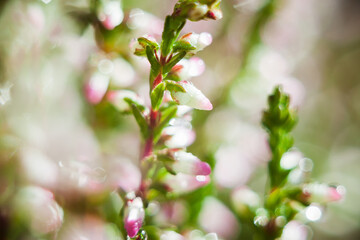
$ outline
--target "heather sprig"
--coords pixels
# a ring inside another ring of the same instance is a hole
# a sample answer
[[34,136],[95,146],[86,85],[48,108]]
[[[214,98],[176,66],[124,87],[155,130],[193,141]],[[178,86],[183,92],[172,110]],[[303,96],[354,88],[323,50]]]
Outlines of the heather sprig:
[[[187,152],[185,148],[193,142],[192,132],[187,132],[189,136],[182,136],[182,142],[171,141],[181,129],[181,124],[191,125],[188,119],[189,111],[179,111],[179,105],[202,110],[212,110],[212,103],[187,79],[182,79],[181,71],[188,58],[192,57],[195,53],[202,50],[212,42],[211,34],[205,33],[188,33],[180,37],[180,33],[187,20],[196,21],[204,19],[217,19],[222,16],[219,7],[220,1],[185,1],[181,0],[175,5],[174,12],[165,19],[161,42],[157,42],[154,37],[147,35],[138,38],[130,44],[135,55],[146,57],[151,66],[150,70],[149,83],[151,106],[145,106],[137,96],[126,90],[121,90],[109,95],[109,100],[120,110],[131,112],[140,128],[144,142],[144,146],[140,161],[142,176],[142,182],[139,190],[135,193],[127,194],[126,201],[124,224],[128,237],[139,239],[146,238],[146,232],[141,230],[145,220],[144,209],[151,200],[162,195],[166,196],[168,191],[179,194],[193,190],[209,183],[210,165],[202,161],[192,154]],[[195,72],[201,73],[204,69],[199,69]],[[180,122],[180,127],[175,123]]]
[[293,148],[294,140],[291,133],[297,122],[297,114],[296,110],[290,107],[290,97],[283,90],[281,86],[277,86],[268,98],[268,108],[263,112],[262,123],[268,134],[268,142],[272,155],[272,157],[268,164],[268,177],[270,181],[270,189],[265,195],[264,204],[261,204],[259,195],[250,189],[245,187],[235,189],[232,194],[232,205],[234,210],[243,221],[251,226],[254,231],[254,239],[277,239],[282,236],[284,229],[288,226],[305,224],[310,221],[316,221],[320,219],[323,206],[331,202],[339,201],[344,198],[345,190],[343,186],[334,186],[312,182],[309,176],[311,170],[312,164],[311,160],[303,157],[298,151]]

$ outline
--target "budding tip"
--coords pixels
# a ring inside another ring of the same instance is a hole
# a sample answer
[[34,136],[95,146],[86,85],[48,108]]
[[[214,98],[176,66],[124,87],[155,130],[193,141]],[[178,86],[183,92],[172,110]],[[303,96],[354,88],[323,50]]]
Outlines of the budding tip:
[[125,226],[124,226],[128,235],[130,238],[134,238],[138,233],[140,229],[139,222],[137,221],[125,221]]
[[203,175],[205,176],[210,175],[211,171],[211,168],[209,164],[205,162],[200,161],[197,165],[196,168],[196,175]]
[[200,110],[204,110],[209,111],[213,109],[213,105],[212,104],[208,99],[204,99],[201,104],[200,108],[202,109]]
[[329,191],[329,196],[332,201],[340,201],[343,197],[343,195],[339,192],[338,192],[336,188],[331,188],[330,193]]

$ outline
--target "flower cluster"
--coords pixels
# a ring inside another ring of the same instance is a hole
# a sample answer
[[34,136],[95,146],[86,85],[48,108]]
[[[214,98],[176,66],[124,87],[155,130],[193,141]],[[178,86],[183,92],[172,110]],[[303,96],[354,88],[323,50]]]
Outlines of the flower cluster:
[[[220,1],[180,1],[176,4],[173,14],[168,16],[165,21],[161,42],[157,42],[157,35],[146,35],[131,41],[130,48],[135,56],[146,57],[150,64],[150,77],[149,82],[151,106],[147,105],[145,100],[131,90],[123,89],[131,84],[131,79],[123,80],[123,74],[117,74],[118,69],[131,71],[131,67],[126,67],[127,63],[123,60],[108,54],[93,61],[94,70],[84,89],[89,102],[95,104],[106,101],[115,107],[119,112],[132,114],[140,128],[144,143],[143,151],[140,162],[142,176],[141,185],[133,192],[125,192],[123,198],[125,203],[124,212],[124,227],[127,233],[128,237],[138,239],[146,238],[147,234],[144,226],[146,206],[170,193],[181,194],[192,191],[209,183],[211,170],[210,165],[185,150],[195,139],[195,134],[191,126],[191,109],[210,110],[214,107],[206,96],[188,80],[192,77],[198,76],[205,70],[204,62],[199,58],[192,56],[212,43],[212,38],[210,34],[205,32],[199,34],[189,33],[179,36],[187,20],[196,21],[203,19],[221,19],[221,12],[219,8]],[[109,31],[117,27],[123,21],[123,15],[116,9],[119,1],[104,1],[99,2],[97,9],[98,19],[105,29],[101,31]],[[212,234],[204,237],[206,239],[217,239],[216,235]],[[174,235],[178,234],[165,231],[161,238],[170,234]],[[131,20],[126,20],[132,27],[135,23]],[[204,239],[198,236],[189,239]],[[108,51],[107,46],[103,50]]]

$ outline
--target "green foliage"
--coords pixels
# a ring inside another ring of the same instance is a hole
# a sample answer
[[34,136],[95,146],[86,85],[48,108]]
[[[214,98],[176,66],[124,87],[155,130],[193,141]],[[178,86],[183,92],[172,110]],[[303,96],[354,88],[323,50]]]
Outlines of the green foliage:
[[290,108],[289,104],[290,100],[289,96],[283,92],[279,86],[275,88],[275,89],[272,95],[269,96],[268,100],[268,104],[269,108],[263,113],[262,122],[263,125],[269,134],[269,144],[273,155],[271,160],[269,163],[269,172],[271,184],[271,187],[282,186],[285,182],[286,178],[289,173],[289,170],[285,170],[281,168],[280,163],[281,158],[283,154],[289,150],[293,145],[293,138],[290,134],[290,132],[293,128],[297,122],[297,116],[295,110]]
[[174,117],[175,117],[177,110],[177,106],[175,105],[171,105],[163,110],[162,112],[161,110],[161,116],[159,124],[155,127],[153,134],[154,134],[154,143],[156,143],[159,139],[161,135],[163,128],[167,126],[170,120]]
[[140,110],[135,104],[131,104],[131,106],[132,112],[140,128],[142,136],[146,139],[149,135],[149,130],[148,123],[145,117]]
[[165,89],[166,84],[164,82],[160,82],[151,92],[151,96],[150,94],[151,100],[151,102],[153,110],[157,111],[159,108],[162,102],[163,97]]

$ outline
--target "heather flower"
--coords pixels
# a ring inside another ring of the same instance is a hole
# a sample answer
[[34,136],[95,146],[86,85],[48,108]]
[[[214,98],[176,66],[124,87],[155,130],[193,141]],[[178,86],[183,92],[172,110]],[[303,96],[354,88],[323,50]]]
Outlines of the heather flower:
[[197,157],[190,153],[183,151],[176,151],[172,153],[172,155],[174,161],[170,166],[172,170],[176,173],[182,173],[192,175],[208,175],[211,173],[211,169],[209,165],[205,162],[200,161]]
[[101,1],[100,2],[100,6],[99,4],[97,14],[98,18],[103,25],[106,29],[111,30],[115,28],[117,26],[123,21],[124,15],[121,5],[121,0],[103,0]]
[[127,202],[127,206],[125,211],[124,226],[126,230],[129,237],[131,238],[135,237],[138,233],[143,223],[145,216],[145,211],[144,211],[142,199],[140,197],[136,197],[136,198]]
[[196,57],[193,57],[189,59],[182,59],[171,71],[171,75],[173,75],[182,80],[187,80],[193,77],[199,76],[203,73],[205,69],[205,65],[204,61],[200,58]]
[[345,188],[342,186],[330,186],[326,184],[315,183],[311,183],[309,184],[305,184],[303,188],[303,197],[309,202],[325,203],[339,201],[343,199],[345,194]]
[[180,36],[179,42],[183,44],[187,44],[195,48],[196,49],[188,51],[189,53],[194,54],[208,46],[212,43],[212,37],[210,33],[204,32],[199,34],[195,33],[190,33],[186,34],[181,37]]
[[163,181],[170,191],[174,192],[175,193],[183,193],[190,192],[206,185],[210,182],[210,178],[207,174],[207,176],[201,175],[194,176],[181,173],[176,174],[178,175],[167,175]]
[[187,81],[180,81],[179,84],[184,88],[185,92],[180,92],[172,91],[171,94],[174,100],[180,104],[182,105],[186,105],[200,110],[212,110],[213,107],[211,103],[208,98],[205,97],[201,91],[194,86],[191,82]]
[[107,96],[108,101],[114,105],[119,111],[124,112],[129,111],[130,109],[130,107],[128,103],[125,99],[129,99],[138,104],[143,105],[144,103],[142,99],[134,92],[129,90],[119,90],[117,91],[110,91]]
[[14,208],[20,219],[25,220],[30,226],[31,231],[39,234],[45,234],[59,230],[63,222],[63,212],[62,208],[58,205],[54,198],[53,193],[43,188],[35,186],[27,186],[29,187],[22,188],[17,194],[15,198],[15,204]]
[[85,95],[87,100],[92,104],[96,104],[100,102],[103,98],[108,88],[109,83],[111,78],[107,75],[100,73],[102,72],[95,71],[97,72],[93,73],[88,81],[85,85]]

